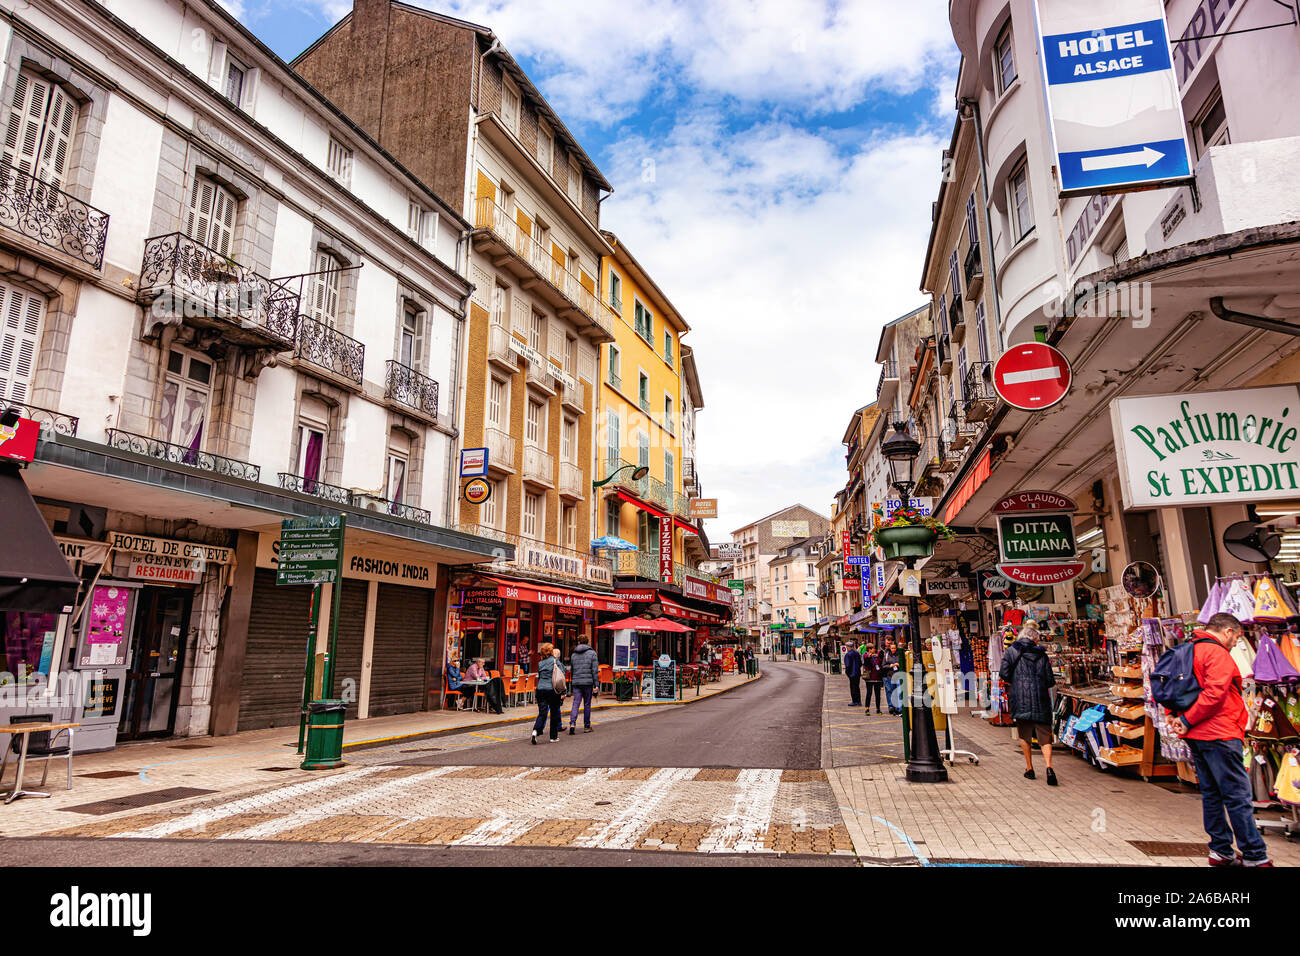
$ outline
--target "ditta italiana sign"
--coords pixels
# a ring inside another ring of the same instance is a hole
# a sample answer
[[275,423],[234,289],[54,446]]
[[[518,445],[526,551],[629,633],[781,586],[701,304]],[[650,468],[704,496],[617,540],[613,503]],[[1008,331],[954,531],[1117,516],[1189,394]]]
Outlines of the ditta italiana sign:
[[1209,506],[1222,503],[1251,502],[1296,498],[1300,488],[1300,385],[1289,384],[1258,388],[1123,398],[1111,402],[1111,418],[1124,503],[1127,509],[1178,506]]
[[1006,562],[1041,561],[1055,561],[1075,558],[1077,551],[1073,527],[1073,517],[1068,514],[1005,514],[997,516],[1001,558]]

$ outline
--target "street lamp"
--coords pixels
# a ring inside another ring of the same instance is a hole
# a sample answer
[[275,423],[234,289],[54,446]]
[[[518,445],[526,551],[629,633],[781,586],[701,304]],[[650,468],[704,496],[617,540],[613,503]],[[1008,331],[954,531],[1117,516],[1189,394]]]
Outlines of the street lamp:
[[[949,778],[940,758],[932,712],[924,697],[925,689],[921,639],[918,618],[918,603],[915,595],[907,598],[909,635],[912,650],[911,691],[909,697],[909,724],[911,732],[910,758],[905,777],[910,782],[942,782]],[[892,483],[900,494],[900,506],[906,506],[914,485],[913,476],[914,465],[921,448],[920,443],[907,434],[905,422],[893,422],[895,433],[882,444],[882,454],[888,460]],[[907,568],[913,569],[916,558],[908,556],[903,559]]]
[[593,481],[593,490],[602,487],[610,482],[622,472],[630,468],[634,470],[632,476],[632,480],[639,481],[645,478],[649,472],[648,466],[635,466],[630,464],[626,464],[613,472],[604,479],[599,481]]

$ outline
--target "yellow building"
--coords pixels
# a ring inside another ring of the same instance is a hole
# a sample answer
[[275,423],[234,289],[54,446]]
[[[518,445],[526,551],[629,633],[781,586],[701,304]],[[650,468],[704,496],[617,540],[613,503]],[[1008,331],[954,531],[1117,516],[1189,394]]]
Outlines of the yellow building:
[[[616,576],[683,586],[683,576],[708,558],[708,546],[699,539],[699,523],[691,524],[686,486],[695,487],[692,433],[694,410],[702,406],[697,377],[685,373],[681,337],[691,329],[664,293],[616,235],[602,233],[615,254],[602,260],[602,283],[605,299],[616,317],[613,326],[614,342],[603,346],[596,455],[600,480],[611,479],[598,490],[594,528],[597,535],[611,535],[636,544],[639,550],[612,556]],[[671,579],[666,579],[663,550],[671,541]],[[641,466],[649,470],[643,478],[633,477]]]

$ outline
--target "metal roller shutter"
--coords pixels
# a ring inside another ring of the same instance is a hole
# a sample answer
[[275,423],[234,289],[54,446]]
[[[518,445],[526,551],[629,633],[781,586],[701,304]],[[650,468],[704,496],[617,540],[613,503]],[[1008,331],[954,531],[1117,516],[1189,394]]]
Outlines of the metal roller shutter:
[[296,725],[300,719],[304,671],[308,641],[311,586],[277,586],[275,570],[256,569],[243,673],[240,690],[239,731]]
[[380,583],[378,589],[369,708],[369,716],[416,712],[425,708],[425,676],[431,607],[434,591]]
[[[356,718],[361,682],[361,669],[364,639],[364,627],[369,583],[358,580],[345,580],[342,589],[337,648],[337,658],[334,670],[334,694],[347,701],[346,718],[351,719]],[[350,686],[344,683],[349,680],[354,681]]]

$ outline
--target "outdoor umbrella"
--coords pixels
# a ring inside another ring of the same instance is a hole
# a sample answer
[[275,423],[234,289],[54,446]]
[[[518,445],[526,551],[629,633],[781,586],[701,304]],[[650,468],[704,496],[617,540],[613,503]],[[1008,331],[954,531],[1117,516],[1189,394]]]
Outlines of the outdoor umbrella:
[[602,549],[616,551],[634,551],[639,550],[637,545],[612,535],[607,535],[591,541],[591,548],[593,551]]
[[622,620],[600,625],[597,629],[653,631],[686,632],[694,629],[666,619],[650,619],[638,617],[631,617]]

